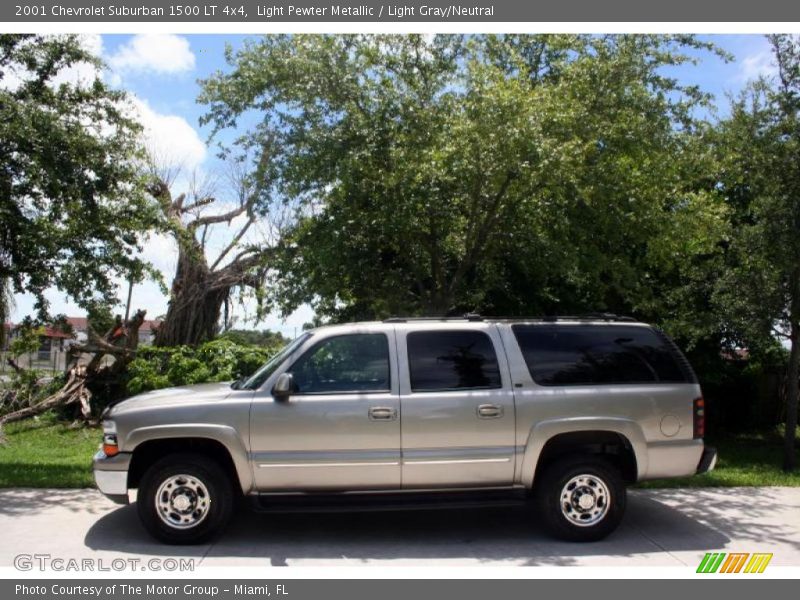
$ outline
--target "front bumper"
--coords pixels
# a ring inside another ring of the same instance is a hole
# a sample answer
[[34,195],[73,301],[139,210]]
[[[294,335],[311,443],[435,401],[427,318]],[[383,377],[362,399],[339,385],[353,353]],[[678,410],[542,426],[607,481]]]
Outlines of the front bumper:
[[112,457],[107,457],[101,449],[93,457],[93,470],[95,482],[100,492],[113,501],[120,504],[128,504],[128,490],[127,485],[129,468],[131,457],[131,453],[120,453]]
[[718,455],[715,448],[706,446],[697,467],[697,473],[699,474],[708,472],[714,469],[716,464]]

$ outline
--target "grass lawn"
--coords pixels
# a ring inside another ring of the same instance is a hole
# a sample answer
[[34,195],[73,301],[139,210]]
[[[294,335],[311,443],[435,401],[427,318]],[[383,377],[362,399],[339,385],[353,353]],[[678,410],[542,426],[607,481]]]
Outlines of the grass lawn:
[[708,473],[691,477],[651,481],[636,485],[642,488],[691,487],[771,486],[800,486],[800,470],[787,475],[781,468],[783,438],[777,433],[763,433],[761,434],[742,434],[723,438],[706,440],[707,445],[716,447],[718,454],[718,461],[714,470]]
[[[98,448],[102,435],[99,428],[72,427],[55,419],[52,415],[44,415],[38,419],[13,423],[4,428],[8,442],[0,447],[0,487],[43,487],[68,488],[93,486],[91,458]],[[710,473],[693,477],[654,481],[636,485],[641,488],[727,486],[800,486],[800,471],[788,475],[781,470],[782,438],[777,433],[747,434],[709,440],[708,444],[717,447],[719,459],[716,469]]]
[[32,419],[10,424],[3,428],[8,442],[0,447],[0,488],[13,487],[41,487],[64,488],[89,487],[94,485],[91,469],[91,460],[102,439],[102,432],[100,428],[77,427],[73,428],[49,415],[44,415],[38,419]]

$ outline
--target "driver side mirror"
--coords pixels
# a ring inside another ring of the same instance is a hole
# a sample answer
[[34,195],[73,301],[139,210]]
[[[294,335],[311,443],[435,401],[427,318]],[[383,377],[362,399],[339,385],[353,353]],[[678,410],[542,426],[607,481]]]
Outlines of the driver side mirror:
[[293,376],[292,374],[287,372],[279,375],[272,389],[272,394],[276,401],[284,401],[288,399],[295,390],[295,386]]

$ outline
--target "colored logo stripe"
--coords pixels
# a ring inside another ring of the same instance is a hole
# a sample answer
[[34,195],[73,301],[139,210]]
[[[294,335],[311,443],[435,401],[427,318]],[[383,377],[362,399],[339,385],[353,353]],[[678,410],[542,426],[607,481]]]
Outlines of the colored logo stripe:
[[730,553],[722,566],[720,572],[723,573],[739,573],[744,565],[749,555],[748,553]]
[[700,573],[740,573],[744,567],[744,573],[763,573],[773,556],[773,553],[731,553],[726,555],[726,553],[706,553],[695,572]]
[[763,573],[773,556],[773,553],[753,553],[744,571],[746,573]]
[[706,553],[697,570],[698,573],[716,573],[725,556],[725,553]]

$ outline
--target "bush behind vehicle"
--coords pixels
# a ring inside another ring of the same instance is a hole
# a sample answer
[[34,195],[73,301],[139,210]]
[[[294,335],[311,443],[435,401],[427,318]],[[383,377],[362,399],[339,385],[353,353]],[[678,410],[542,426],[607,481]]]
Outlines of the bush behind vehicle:
[[168,347],[140,347],[137,357],[129,364],[129,378],[127,384],[127,395],[134,395],[148,391],[170,387],[211,382],[231,381],[252,373],[265,362],[279,349],[280,345],[268,346],[241,345],[227,339],[218,339],[195,347],[186,346]]

